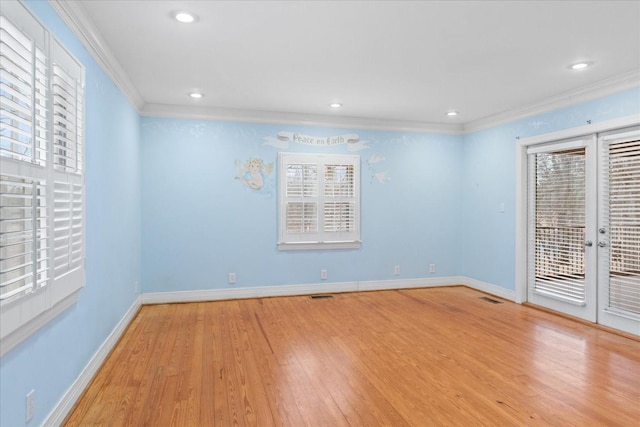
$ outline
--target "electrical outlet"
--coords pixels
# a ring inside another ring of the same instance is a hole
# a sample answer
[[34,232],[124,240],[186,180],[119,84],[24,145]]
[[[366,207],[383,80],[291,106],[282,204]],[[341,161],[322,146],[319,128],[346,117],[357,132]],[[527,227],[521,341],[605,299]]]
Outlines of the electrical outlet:
[[501,202],[499,206],[499,209],[500,213],[504,213],[505,211],[505,203],[503,202]]
[[25,420],[26,423],[30,422],[33,418],[35,414],[35,391],[33,388],[26,396]]
[[327,270],[325,269],[321,269],[321,273],[320,274],[321,280],[327,280]]
[[400,275],[400,266],[396,265],[394,268],[394,275]]
[[230,284],[235,284],[236,282],[236,274],[234,273],[229,273],[228,278],[229,285]]
[[431,273],[435,273],[436,271],[436,265],[434,264],[430,264],[429,267],[429,272]]

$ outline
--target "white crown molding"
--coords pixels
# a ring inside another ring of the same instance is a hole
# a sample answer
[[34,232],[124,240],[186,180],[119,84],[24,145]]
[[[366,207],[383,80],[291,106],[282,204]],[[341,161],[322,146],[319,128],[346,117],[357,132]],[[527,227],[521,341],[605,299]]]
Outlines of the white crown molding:
[[461,134],[463,130],[462,124],[437,124],[423,122],[352,117],[321,115],[287,112],[275,112],[218,108],[212,107],[202,107],[160,104],[145,104],[140,111],[143,116],[175,118],[203,119],[257,123],[284,124],[364,129],[446,134]]
[[541,101],[465,123],[455,124],[445,124],[411,121],[328,116],[288,112],[277,112],[200,107],[160,104],[146,104],[139,92],[115,57],[110,48],[82,6],[81,1],[49,0],[50,4],[76,35],[85,47],[135,107],[141,115],[158,117],[221,120],[257,123],[292,124],[348,128],[448,134],[467,134],[566,107],[640,86],[640,69],[633,70],[624,74],[551,97]]
[[237,110],[218,108],[209,108],[160,104],[145,104],[140,111],[143,116],[201,119],[224,120],[258,123],[297,124],[303,125],[416,132],[464,135],[567,107],[620,92],[640,86],[640,68],[615,77],[607,79],[525,106],[462,124],[443,124],[409,121],[359,118],[355,117],[339,117],[323,115],[311,115],[296,113],[282,113],[259,111]]
[[463,133],[467,134],[494,127],[521,119],[552,111],[598,98],[604,97],[612,94],[636,87],[640,87],[640,68],[632,71],[579,88],[571,91],[565,92],[547,99],[515,109],[506,111],[477,120],[465,123],[463,126]]
[[142,108],[144,101],[138,90],[131,81],[97,28],[94,23],[85,11],[80,1],[49,0],[52,7],[75,34],[84,46],[100,66],[109,76],[138,111]]

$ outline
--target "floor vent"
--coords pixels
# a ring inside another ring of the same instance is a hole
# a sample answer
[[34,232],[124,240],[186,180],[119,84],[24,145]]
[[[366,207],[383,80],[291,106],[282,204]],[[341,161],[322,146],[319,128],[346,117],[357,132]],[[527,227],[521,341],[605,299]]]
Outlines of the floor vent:
[[333,295],[327,294],[320,294],[316,295],[312,295],[308,298],[313,299],[324,299],[333,298]]
[[497,300],[493,299],[489,297],[484,296],[482,297],[478,297],[483,300],[484,300],[493,304],[501,304],[504,302]]

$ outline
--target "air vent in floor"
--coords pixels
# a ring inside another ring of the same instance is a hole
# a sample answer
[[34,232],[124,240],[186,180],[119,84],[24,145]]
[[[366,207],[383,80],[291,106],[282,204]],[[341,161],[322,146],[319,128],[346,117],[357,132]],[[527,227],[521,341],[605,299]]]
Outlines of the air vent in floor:
[[493,299],[489,297],[484,296],[482,297],[478,297],[483,300],[484,300],[493,304],[501,304],[504,302],[497,300]]
[[317,295],[312,295],[308,298],[313,299],[324,299],[333,298],[333,295],[327,294],[321,294]]

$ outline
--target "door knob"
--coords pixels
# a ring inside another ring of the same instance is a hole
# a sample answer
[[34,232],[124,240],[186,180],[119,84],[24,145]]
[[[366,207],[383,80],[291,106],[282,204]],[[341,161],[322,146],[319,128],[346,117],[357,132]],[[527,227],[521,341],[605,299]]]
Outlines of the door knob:
[[591,241],[585,241],[585,246],[587,247],[591,247],[593,246],[593,242]]

